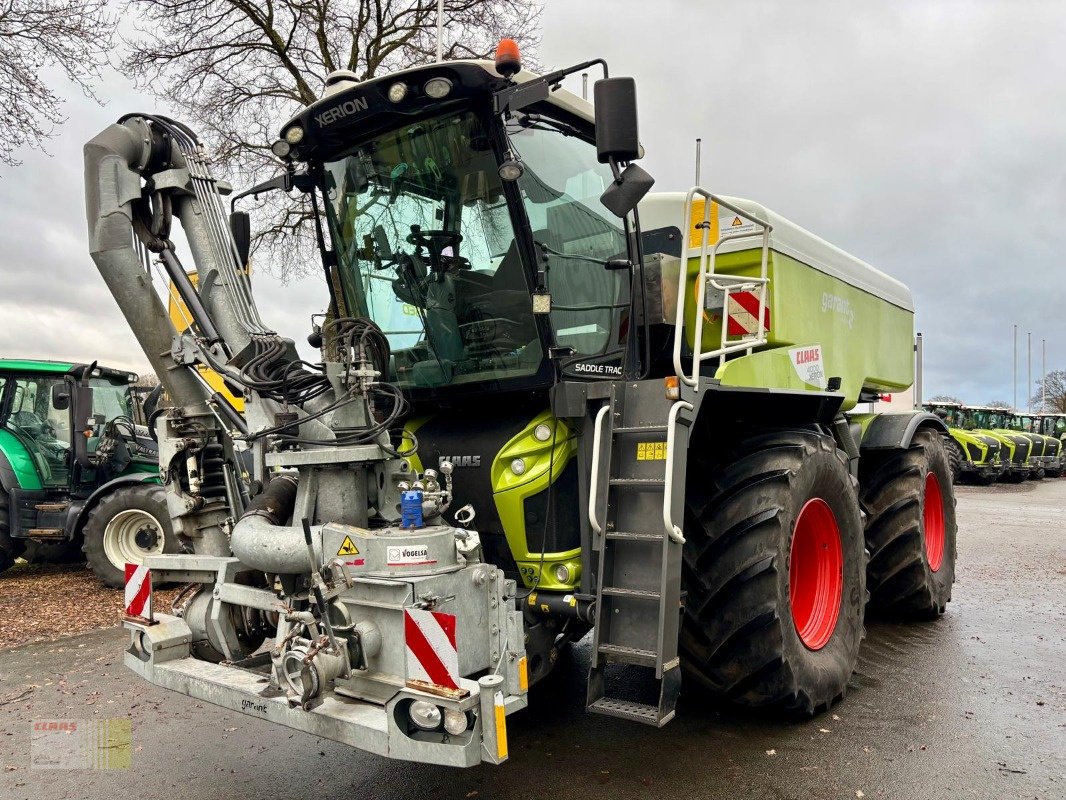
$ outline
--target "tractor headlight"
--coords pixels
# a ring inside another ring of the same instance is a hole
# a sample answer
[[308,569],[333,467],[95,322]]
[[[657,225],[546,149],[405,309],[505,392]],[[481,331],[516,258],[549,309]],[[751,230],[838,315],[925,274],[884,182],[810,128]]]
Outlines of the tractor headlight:
[[424,86],[423,89],[426,95],[433,99],[441,99],[447,96],[450,92],[452,88],[452,83],[449,79],[442,77],[431,78]]
[[464,712],[452,709],[447,709],[444,713],[444,728],[446,732],[452,735],[459,735],[466,731],[468,724],[468,719]]
[[406,97],[408,90],[407,85],[402,82],[396,82],[389,87],[388,92],[388,99],[393,103],[399,103]]
[[441,709],[437,706],[427,701],[421,700],[415,700],[410,705],[408,709],[408,715],[411,722],[420,729],[427,730],[434,730],[440,727],[442,719]]
[[535,439],[541,442],[546,442],[551,439],[552,431],[551,427],[544,423],[542,423],[537,425],[533,432]]
[[526,465],[524,459],[518,458],[511,461],[510,468],[513,474],[518,475],[522,475],[526,470]]
[[556,564],[553,570],[554,576],[558,583],[566,584],[570,582],[571,576],[569,566],[565,564]]
[[291,145],[298,145],[303,140],[305,132],[299,124],[288,127],[283,133],[283,138]]
[[292,147],[286,140],[280,139],[271,145],[271,150],[274,155],[279,158],[285,158],[290,154]]

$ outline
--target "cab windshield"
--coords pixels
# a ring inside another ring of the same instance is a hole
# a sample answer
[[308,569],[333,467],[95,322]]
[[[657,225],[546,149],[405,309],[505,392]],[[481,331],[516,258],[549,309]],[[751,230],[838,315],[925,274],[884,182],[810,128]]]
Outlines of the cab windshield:
[[[530,300],[534,288],[550,291],[554,302],[550,320],[557,343],[573,348],[577,356],[597,356],[617,346],[620,275],[605,270],[601,262],[625,251],[624,233],[588,205],[605,188],[593,145],[549,129],[524,129],[519,137],[525,170],[517,185],[547,268],[542,286],[534,287],[518,244],[492,144],[481,118],[469,110],[417,122],[360,144],[342,158],[324,164],[328,223],[338,256],[342,298],[348,314],[369,316],[384,330],[392,349],[391,379],[404,388],[426,388],[536,376],[546,356]],[[572,256],[600,259],[596,264]]]

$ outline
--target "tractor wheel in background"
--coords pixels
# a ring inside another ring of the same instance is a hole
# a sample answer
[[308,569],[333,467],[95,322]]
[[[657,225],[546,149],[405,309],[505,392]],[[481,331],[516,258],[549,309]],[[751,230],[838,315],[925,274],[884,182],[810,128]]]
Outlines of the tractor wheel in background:
[[962,465],[965,459],[961,446],[953,438],[947,437],[944,440],[949,460],[951,478],[953,483],[960,483],[960,479],[962,474]]
[[125,585],[125,563],[141,564],[146,555],[181,552],[178,537],[173,533],[163,487],[152,484],[133,484],[118,487],[99,501],[88,514],[83,529],[83,551],[90,568],[105,585],[115,588]]
[[818,713],[843,696],[857,660],[864,629],[866,557],[856,483],[832,438],[811,430],[782,430],[755,435],[741,442],[724,458],[699,459],[699,447],[693,447],[687,489],[682,581],[687,595],[680,643],[681,665],[690,684],[713,697],[738,705],[803,715]]
[[10,537],[9,524],[9,503],[7,493],[0,488],[0,572],[9,569],[21,555],[25,545],[23,540],[17,540]]
[[1045,476],[1045,470],[1043,466],[1031,470],[1029,474],[1029,480],[1042,480]]
[[956,552],[956,534],[955,499],[951,484],[949,459],[939,434],[930,430],[918,430],[909,448],[873,458],[860,466],[860,483],[864,508],[867,512],[866,545],[870,552],[867,583],[871,609],[898,618],[932,618],[943,612],[951,598]]

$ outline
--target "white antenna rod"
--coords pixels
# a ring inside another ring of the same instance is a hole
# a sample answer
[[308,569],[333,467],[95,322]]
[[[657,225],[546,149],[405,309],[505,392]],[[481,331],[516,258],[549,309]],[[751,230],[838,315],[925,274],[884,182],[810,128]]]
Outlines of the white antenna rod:
[[443,28],[444,0],[438,0],[437,7],[437,40],[436,61],[439,63],[443,61]]
[[1032,350],[1031,346],[1032,338],[1031,332],[1027,332],[1027,388],[1027,411],[1031,411],[1031,372],[1032,363],[1031,365]]
[[1017,409],[1017,341],[1018,327],[1016,323],[1014,326],[1013,365],[1013,407]]
[[587,91],[588,85],[588,73],[582,73],[582,99],[587,101],[588,97]]
[[696,138],[696,155],[695,178],[695,185],[700,186],[701,168],[701,138]]
[[1041,339],[1042,359],[1042,369],[1041,392],[1041,411],[1047,411],[1046,402],[1046,339]]

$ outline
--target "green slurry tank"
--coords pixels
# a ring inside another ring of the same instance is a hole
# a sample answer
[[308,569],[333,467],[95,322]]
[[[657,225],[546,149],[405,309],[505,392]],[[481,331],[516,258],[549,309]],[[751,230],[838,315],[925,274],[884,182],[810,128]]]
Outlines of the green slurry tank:
[[[900,282],[757,203],[733,197],[712,201],[708,214],[705,199],[698,196],[687,202],[683,192],[650,195],[641,206],[641,220],[647,236],[664,236],[680,254],[685,232],[678,229],[678,220],[687,220],[689,249],[684,311],[684,345],[691,350],[696,337],[699,252],[704,241],[713,252],[714,272],[722,276],[721,285],[736,285],[736,278],[767,282],[762,319],[765,342],[743,357],[727,358],[714,375],[723,385],[802,390],[823,389],[832,381],[845,396],[841,410],[851,409],[859,402],[875,400],[881,394],[909,389],[914,380],[913,339],[913,304],[910,290]],[[757,289],[740,298],[730,297],[724,322],[718,293],[711,287],[704,292],[701,332],[703,350],[741,346],[760,334]],[[762,254],[764,238],[767,252],[764,270]],[[763,237],[764,226],[752,220],[764,220],[769,228]]]

